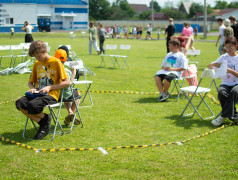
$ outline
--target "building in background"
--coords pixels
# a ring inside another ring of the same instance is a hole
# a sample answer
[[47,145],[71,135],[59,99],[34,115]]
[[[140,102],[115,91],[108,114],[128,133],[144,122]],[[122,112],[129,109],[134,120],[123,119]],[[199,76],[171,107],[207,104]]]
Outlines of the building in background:
[[135,11],[137,16],[140,14],[145,11],[150,11],[150,8],[145,4],[129,4],[134,11]]
[[21,28],[24,24],[24,21],[28,21],[35,28],[34,31],[38,31],[38,22],[40,27],[48,27],[44,30],[55,29],[63,29],[67,30],[80,29],[87,29],[88,27],[89,16],[88,7],[88,0],[33,0],[35,1],[29,0],[0,0],[0,32],[9,32],[10,27],[13,26],[16,32],[20,32]]

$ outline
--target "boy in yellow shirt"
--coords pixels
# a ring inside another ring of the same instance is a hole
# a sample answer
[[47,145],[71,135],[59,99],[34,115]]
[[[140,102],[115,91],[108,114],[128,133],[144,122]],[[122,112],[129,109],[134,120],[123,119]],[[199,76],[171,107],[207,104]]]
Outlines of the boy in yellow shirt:
[[[43,138],[49,133],[51,126],[51,118],[49,114],[43,113],[43,109],[46,105],[53,104],[57,103],[60,93],[60,89],[69,86],[69,79],[68,79],[63,66],[60,60],[47,54],[47,50],[46,46],[43,41],[32,41],[29,51],[29,55],[36,58],[37,61],[35,63],[29,80],[28,85],[30,89],[26,94],[26,96],[21,97],[16,101],[16,105],[17,109],[21,111],[25,115],[36,122],[40,125],[39,129],[37,133],[33,138],[38,140]],[[29,96],[30,93],[31,94],[38,96],[36,97]]]

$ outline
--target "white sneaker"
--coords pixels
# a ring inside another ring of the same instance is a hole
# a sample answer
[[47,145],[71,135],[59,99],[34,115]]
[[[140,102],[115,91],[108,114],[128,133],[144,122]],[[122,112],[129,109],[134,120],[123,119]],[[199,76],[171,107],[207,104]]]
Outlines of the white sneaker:
[[159,97],[158,98],[158,102],[161,102],[162,97],[163,99],[164,93],[160,93]]
[[160,102],[166,101],[169,97],[169,94],[168,93],[164,93]]
[[215,126],[219,126],[224,123],[225,119],[225,118],[220,116],[219,118],[218,116],[218,118],[211,121],[212,125]]

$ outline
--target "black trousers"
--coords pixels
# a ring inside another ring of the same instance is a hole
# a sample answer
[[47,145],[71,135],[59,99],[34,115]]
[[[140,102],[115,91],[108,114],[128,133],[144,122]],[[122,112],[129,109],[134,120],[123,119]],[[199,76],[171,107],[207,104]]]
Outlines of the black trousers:
[[99,38],[100,44],[100,55],[102,52],[105,53],[105,51],[103,47],[104,42],[105,40],[104,36],[100,36]]
[[170,52],[169,48],[169,44],[170,38],[167,38],[166,40],[167,52],[168,54]]
[[222,109],[221,117],[232,118],[237,118],[238,116],[237,111],[235,106],[238,101],[238,85],[233,86],[221,85],[220,86],[218,89],[218,98],[220,102]]

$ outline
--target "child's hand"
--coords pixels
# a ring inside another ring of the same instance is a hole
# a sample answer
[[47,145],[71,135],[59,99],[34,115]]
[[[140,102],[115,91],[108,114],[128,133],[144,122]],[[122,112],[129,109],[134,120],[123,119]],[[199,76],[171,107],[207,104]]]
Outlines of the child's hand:
[[170,67],[164,67],[163,69],[167,71],[170,71]]
[[43,88],[38,92],[41,93],[42,93],[46,94],[50,92],[51,88],[50,86],[47,86]]
[[217,67],[215,68],[220,68],[220,65],[222,64],[218,63],[213,63],[213,66]]
[[34,92],[35,94],[36,90],[34,87],[32,90],[31,88],[28,92],[33,94]]

